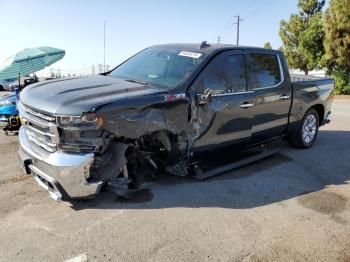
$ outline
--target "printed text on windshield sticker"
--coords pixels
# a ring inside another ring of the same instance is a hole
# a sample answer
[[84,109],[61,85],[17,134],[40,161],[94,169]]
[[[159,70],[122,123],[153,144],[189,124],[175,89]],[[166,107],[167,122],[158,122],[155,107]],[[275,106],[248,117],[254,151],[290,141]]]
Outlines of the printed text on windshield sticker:
[[182,56],[189,57],[197,59],[203,55],[200,53],[188,51],[182,51],[177,55]]

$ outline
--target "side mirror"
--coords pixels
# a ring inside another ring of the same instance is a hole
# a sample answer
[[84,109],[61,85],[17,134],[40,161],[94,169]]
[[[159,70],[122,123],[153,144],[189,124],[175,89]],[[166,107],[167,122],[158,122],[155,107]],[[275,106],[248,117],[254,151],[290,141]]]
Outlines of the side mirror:
[[210,89],[206,89],[204,93],[205,94],[197,94],[196,99],[197,105],[203,105],[211,101],[211,98],[212,94]]

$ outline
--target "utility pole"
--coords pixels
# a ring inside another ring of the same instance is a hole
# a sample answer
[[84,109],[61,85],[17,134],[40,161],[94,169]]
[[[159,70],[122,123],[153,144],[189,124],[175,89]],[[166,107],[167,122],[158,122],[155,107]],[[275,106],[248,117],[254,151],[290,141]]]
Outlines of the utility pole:
[[234,17],[237,17],[237,22],[233,24],[236,24],[237,26],[237,37],[236,44],[238,47],[239,43],[239,34],[240,26],[240,22],[244,20],[240,19],[240,15]]
[[104,65],[103,72],[107,71],[104,69],[106,69],[105,64],[105,20],[104,23]]

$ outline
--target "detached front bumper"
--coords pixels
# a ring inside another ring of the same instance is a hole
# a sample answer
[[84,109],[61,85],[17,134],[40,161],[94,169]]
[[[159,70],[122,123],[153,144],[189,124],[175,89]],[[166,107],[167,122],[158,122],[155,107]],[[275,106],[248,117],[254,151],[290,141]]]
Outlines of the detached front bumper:
[[41,149],[31,143],[28,139],[25,132],[25,127],[22,127],[19,132],[20,150],[19,148],[18,154],[20,162],[26,173],[32,176],[38,183],[41,186],[48,191],[51,197],[56,200],[61,200],[89,198],[93,197],[100,192],[101,188],[103,185],[103,181],[88,183],[86,179],[90,174],[90,168],[94,160],[94,155],[91,153],[67,153],[58,151],[51,153]]

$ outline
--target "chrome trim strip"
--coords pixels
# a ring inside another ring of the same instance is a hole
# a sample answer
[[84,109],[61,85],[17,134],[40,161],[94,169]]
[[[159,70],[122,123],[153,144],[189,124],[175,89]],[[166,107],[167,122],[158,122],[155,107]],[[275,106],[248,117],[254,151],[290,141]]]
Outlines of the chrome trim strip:
[[242,104],[241,103],[240,108],[249,108],[254,106],[254,104],[250,103],[246,104]]
[[45,115],[41,113],[34,111],[31,109],[27,107],[21,103],[20,103],[24,111],[25,111],[29,114],[42,119],[50,122],[55,122],[56,118],[54,117],[50,117],[52,116]]
[[243,91],[241,92],[230,93],[216,94],[211,96],[214,97],[227,96],[230,95],[238,95],[245,94],[254,93],[254,91]]
[[[55,123],[56,122],[52,122],[45,120],[47,119],[40,118],[40,116],[34,114],[30,114],[35,111],[31,110],[29,114],[29,112],[21,102],[19,102],[18,105],[18,109],[20,117],[24,120],[24,124],[23,126],[27,128],[31,131],[39,135],[44,137],[48,144],[49,143],[55,143],[55,147],[50,149],[47,148],[47,146],[51,147],[51,145],[47,145],[45,146],[42,141],[38,141],[38,139],[35,141],[32,141],[37,144],[37,146],[41,147],[46,150],[50,152],[57,150],[57,146],[56,146],[59,142],[59,136],[57,127]],[[45,131],[40,130],[29,124],[32,124],[39,127],[40,128],[44,129]],[[46,137],[50,137],[50,139],[46,139]]]
[[281,100],[285,100],[290,98],[290,96],[288,95],[283,95],[279,97]]
[[25,110],[22,103],[21,104],[19,101],[18,106],[19,115],[26,120],[42,128],[48,128],[51,132],[51,128],[55,126],[53,122],[50,122],[46,121],[43,119],[31,114],[26,111]]
[[53,153],[54,152],[57,150],[57,146],[55,143],[51,142],[47,139],[45,137],[39,136],[36,135],[35,132],[28,130],[27,129],[26,134],[28,138],[28,139],[37,145],[41,147],[49,152]]
[[48,132],[46,132],[46,133],[38,129],[33,127],[34,126],[29,125],[25,125],[26,127],[27,128],[34,132],[39,133],[39,134],[44,136],[48,136],[52,138],[56,137],[55,136],[55,134]]
[[77,166],[83,162],[93,160],[95,154],[91,153],[69,153],[58,151],[51,153],[47,152],[43,155],[37,151],[37,149],[33,147],[26,136],[25,131],[23,127],[21,127],[19,133],[19,139],[21,147],[29,154],[37,159],[46,163],[53,166],[66,167]]

